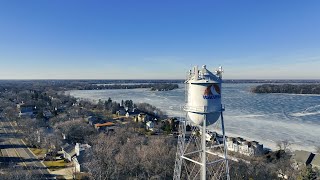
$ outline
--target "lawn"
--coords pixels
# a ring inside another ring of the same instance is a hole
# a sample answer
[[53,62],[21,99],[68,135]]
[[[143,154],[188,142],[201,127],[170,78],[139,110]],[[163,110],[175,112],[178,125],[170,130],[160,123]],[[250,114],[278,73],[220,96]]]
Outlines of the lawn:
[[45,149],[31,148],[30,149],[36,156],[45,155],[47,152],[47,150]]
[[59,160],[55,161],[45,161],[43,162],[48,168],[49,169],[52,171],[61,169],[66,167],[67,163],[63,160]]

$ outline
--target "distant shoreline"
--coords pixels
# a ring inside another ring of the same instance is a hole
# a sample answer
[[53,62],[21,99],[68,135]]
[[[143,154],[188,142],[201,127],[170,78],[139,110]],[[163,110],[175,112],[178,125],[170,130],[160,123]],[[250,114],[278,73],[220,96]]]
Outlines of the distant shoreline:
[[267,84],[259,85],[255,87],[253,87],[250,91],[254,93],[260,93],[260,94],[264,93],[291,94],[297,94],[320,95],[320,83],[315,83],[317,84]]
[[[95,84],[117,84],[138,83],[143,83],[141,84],[150,83],[184,83],[185,79],[0,79],[0,83],[3,82],[13,81],[16,82],[33,82],[31,81],[38,82],[58,83],[69,82],[67,83],[74,82],[88,83]],[[320,83],[320,79],[223,79],[223,83],[264,83],[268,84],[271,83],[277,83],[275,84],[282,83]]]

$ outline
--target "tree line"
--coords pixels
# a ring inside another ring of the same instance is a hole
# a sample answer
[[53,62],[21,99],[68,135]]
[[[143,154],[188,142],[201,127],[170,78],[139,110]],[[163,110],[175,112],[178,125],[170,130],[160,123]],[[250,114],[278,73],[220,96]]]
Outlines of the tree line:
[[106,84],[102,85],[92,84],[86,84],[81,86],[77,86],[76,89],[81,90],[95,90],[114,89],[130,89],[145,88],[149,88],[153,91],[157,91],[155,90],[162,91],[166,91],[175,89],[179,88],[178,84],[164,83],[156,83],[154,84]]
[[79,90],[93,90],[114,89],[129,89],[144,88],[148,88],[152,90],[171,90],[175,89],[179,87],[177,83],[183,83],[179,80],[18,80],[14,81],[0,80],[0,91],[8,91],[12,90],[16,92],[27,90],[33,90],[37,89],[39,91],[53,90],[56,91]]
[[320,84],[276,84],[262,84],[264,85],[259,85],[251,89],[251,92],[256,93],[280,93],[299,94],[320,94]]

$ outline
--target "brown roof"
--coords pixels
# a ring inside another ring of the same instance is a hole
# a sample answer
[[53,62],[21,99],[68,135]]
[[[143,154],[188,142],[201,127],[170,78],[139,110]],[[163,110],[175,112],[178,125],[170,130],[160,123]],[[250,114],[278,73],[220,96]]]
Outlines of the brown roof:
[[95,127],[100,127],[109,126],[113,126],[116,124],[112,122],[106,122],[108,123],[99,124],[95,124]]

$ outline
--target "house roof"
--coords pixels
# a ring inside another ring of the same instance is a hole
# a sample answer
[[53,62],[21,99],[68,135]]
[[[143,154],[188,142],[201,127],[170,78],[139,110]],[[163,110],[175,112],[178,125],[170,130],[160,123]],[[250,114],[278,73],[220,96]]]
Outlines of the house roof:
[[19,111],[22,113],[33,113],[33,109],[31,108],[23,108]]
[[107,123],[99,124],[95,124],[95,127],[102,127],[109,126],[113,126],[116,124],[112,122],[105,122]]
[[135,115],[139,115],[141,113],[139,112],[127,112],[128,114],[132,116]]
[[45,117],[49,117],[54,115],[49,111],[44,111],[43,114]]
[[23,104],[19,106],[21,107],[19,108],[34,108],[36,106],[32,104]]
[[72,157],[76,154],[75,151],[75,150],[74,146],[67,143],[66,144],[62,146],[63,151],[64,151]]
[[65,149],[69,146],[71,146],[67,143],[65,144],[60,148]]
[[82,152],[82,154],[81,152],[79,156],[74,156],[72,159],[73,161],[79,163],[77,164],[82,164],[84,162],[85,158],[85,152]]

